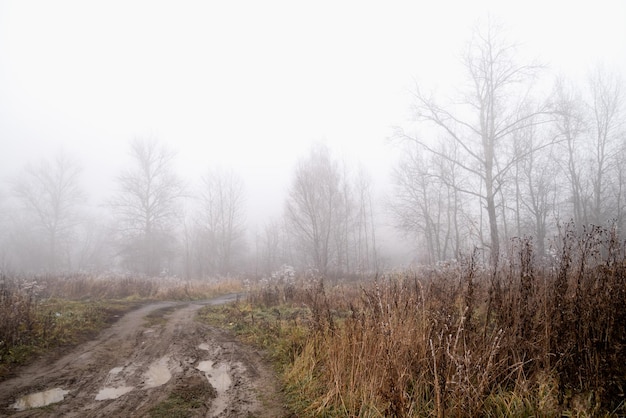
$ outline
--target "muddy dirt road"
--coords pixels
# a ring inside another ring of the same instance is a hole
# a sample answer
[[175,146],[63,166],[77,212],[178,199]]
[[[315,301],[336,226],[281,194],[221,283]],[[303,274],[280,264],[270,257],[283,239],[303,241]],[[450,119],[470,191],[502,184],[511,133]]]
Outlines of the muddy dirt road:
[[180,416],[209,417],[283,417],[289,415],[283,408],[278,385],[275,376],[256,350],[238,343],[228,333],[194,321],[196,312],[204,305],[228,303],[237,296],[231,295],[204,302],[162,302],[150,304],[125,315],[109,328],[101,332],[96,339],[81,345],[54,361],[42,359],[19,371],[18,376],[0,383],[0,416],[25,417],[154,417]]

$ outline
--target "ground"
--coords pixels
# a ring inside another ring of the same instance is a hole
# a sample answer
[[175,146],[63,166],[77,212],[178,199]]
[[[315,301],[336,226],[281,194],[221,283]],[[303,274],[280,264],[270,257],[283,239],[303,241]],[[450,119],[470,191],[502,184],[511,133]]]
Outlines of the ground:
[[284,409],[279,386],[270,366],[264,361],[260,352],[235,340],[230,333],[194,321],[196,312],[204,305],[229,302],[236,296],[228,296],[205,302],[160,302],[147,305],[125,315],[94,339],[71,350],[57,359],[43,358],[19,371],[15,377],[0,383],[0,416],[25,417],[288,417],[288,412]]

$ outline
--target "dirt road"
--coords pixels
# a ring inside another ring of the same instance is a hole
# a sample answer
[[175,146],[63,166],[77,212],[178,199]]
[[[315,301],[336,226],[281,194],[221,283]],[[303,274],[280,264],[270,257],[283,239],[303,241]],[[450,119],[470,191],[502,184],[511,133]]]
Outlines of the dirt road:
[[179,416],[208,417],[282,417],[288,414],[283,408],[275,376],[256,350],[238,343],[228,333],[197,322],[193,317],[203,305],[227,303],[237,297],[232,295],[205,302],[163,302],[147,305],[120,318],[114,325],[100,333],[96,339],[75,348],[55,361],[42,359],[22,370],[17,377],[0,383],[0,416],[25,417],[156,417]]

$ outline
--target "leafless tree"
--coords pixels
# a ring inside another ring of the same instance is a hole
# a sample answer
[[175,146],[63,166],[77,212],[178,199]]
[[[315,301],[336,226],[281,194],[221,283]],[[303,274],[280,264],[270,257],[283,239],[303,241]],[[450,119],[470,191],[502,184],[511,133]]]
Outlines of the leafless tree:
[[[79,205],[84,202],[84,194],[79,184],[79,178],[81,171],[77,163],[65,154],[62,153],[52,160],[43,160],[37,165],[30,165],[26,167],[23,173],[14,184],[13,191],[22,209],[22,221],[27,223],[31,228],[33,242],[45,242],[45,247],[41,249],[45,262],[41,267],[54,273],[61,268],[72,268],[69,257],[72,234],[79,222],[78,209]],[[19,241],[22,233],[29,234],[23,228],[15,236]],[[27,245],[31,252],[30,256],[35,255],[31,246]]]
[[592,151],[591,172],[592,194],[592,221],[598,225],[604,224],[616,215],[616,199],[612,198],[608,199],[607,193],[617,179],[617,158],[620,148],[620,142],[624,137],[623,104],[624,100],[621,82],[617,77],[597,68],[590,78],[590,101],[589,105],[591,117],[590,125],[591,129],[590,134],[593,146]]
[[338,249],[333,241],[333,233],[343,230],[345,219],[342,215],[344,211],[344,198],[342,194],[343,178],[337,162],[333,160],[330,151],[327,147],[319,145],[312,149],[308,157],[300,161],[296,168],[294,178],[286,204],[286,218],[288,226],[303,257],[308,261],[310,266],[316,269],[322,274],[328,274],[331,268],[336,268],[337,264],[336,256]]
[[179,199],[182,195],[183,189],[182,183],[173,170],[174,153],[153,139],[134,139],[130,145],[130,154],[132,166],[123,172],[117,179],[119,190],[111,202],[111,206],[117,218],[122,261],[130,269],[150,275],[159,274],[163,269],[171,266],[174,257],[175,227]]
[[[503,204],[499,197],[507,176],[517,160],[526,157],[512,152],[511,136],[517,131],[529,125],[544,123],[544,119],[537,116],[545,114],[541,109],[531,104],[529,86],[538,69],[537,65],[521,65],[515,62],[515,46],[504,39],[502,30],[490,23],[483,31],[476,31],[464,60],[469,83],[467,91],[460,93],[458,99],[446,105],[441,105],[432,97],[425,94],[418,86],[415,96],[417,121],[434,128],[433,132],[437,137],[455,144],[458,150],[453,159],[435,146],[434,142],[402,131],[398,134],[406,140],[414,142],[427,152],[449,160],[473,181],[459,190],[477,198],[486,209],[488,222],[489,241],[484,244],[490,248],[492,264],[496,264],[499,256],[500,240],[498,217],[498,206]],[[537,148],[527,151],[532,152],[547,145],[538,143]]]
[[463,186],[463,182],[459,179],[457,167],[450,162],[454,160],[454,147],[448,150],[439,147],[439,152],[445,154],[447,158],[422,152],[422,148],[407,144],[401,160],[394,171],[395,190],[390,209],[400,230],[414,234],[418,241],[420,262],[432,263],[458,256],[462,250],[462,243],[471,232],[470,214],[462,206],[462,197],[459,191]]
[[264,276],[268,276],[279,270],[282,265],[293,265],[292,255],[290,249],[290,238],[283,221],[275,219],[267,223],[257,238],[257,252],[258,264],[257,272]]
[[588,199],[586,193],[586,187],[584,167],[584,161],[580,158],[587,152],[583,139],[586,130],[582,96],[573,87],[568,85],[563,78],[557,80],[554,95],[553,112],[556,131],[559,136],[559,147],[563,150],[562,157],[555,160],[562,166],[562,172],[567,180],[570,195],[569,199],[572,217],[577,226],[581,227],[589,222],[588,215]]
[[535,146],[538,135],[553,135],[546,130],[539,132],[537,126],[529,126],[514,133],[517,154],[525,154],[526,158],[516,161],[514,178],[515,198],[515,219],[517,236],[531,235],[535,238],[537,255],[546,256],[546,242],[549,230],[550,217],[554,216],[557,200],[557,190],[563,187],[560,168],[554,162],[556,158],[553,154],[551,149],[545,149],[540,152],[527,152]]
[[377,272],[379,268],[378,252],[376,238],[376,228],[372,192],[372,186],[371,177],[364,167],[360,167],[355,180],[355,212],[354,229],[355,261],[357,272],[362,274],[372,272]]
[[555,124],[564,152],[562,157],[557,159],[569,184],[571,208],[571,216],[579,228],[591,223],[599,225],[622,218],[623,179],[623,139],[625,135],[623,119],[623,98],[622,84],[618,77],[598,68],[589,78],[588,89],[582,93],[561,79],[557,82],[554,97],[554,106]]
[[206,273],[213,274],[226,275],[233,272],[236,266],[234,264],[236,256],[241,253],[244,245],[245,231],[245,194],[243,180],[231,170],[212,170],[202,179],[201,202],[201,209],[198,223],[202,236],[205,241],[204,248],[204,255],[211,270]]

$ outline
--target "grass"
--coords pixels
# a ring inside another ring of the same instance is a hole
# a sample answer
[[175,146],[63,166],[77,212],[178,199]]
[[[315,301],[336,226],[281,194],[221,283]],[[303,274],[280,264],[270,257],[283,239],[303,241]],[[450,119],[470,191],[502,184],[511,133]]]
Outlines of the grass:
[[337,283],[330,287],[323,279],[286,285],[269,284],[250,293],[247,300],[232,306],[207,308],[201,312],[201,320],[224,324],[246,341],[266,347],[281,374],[290,406],[298,416],[324,417],[519,416],[625,416],[624,390],[626,383],[626,257],[624,245],[617,238],[616,231],[593,227],[578,234],[570,227],[555,248],[552,260],[537,260],[530,239],[513,240],[497,270],[480,265],[473,255],[458,263],[393,274],[359,283]]

